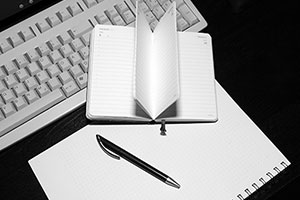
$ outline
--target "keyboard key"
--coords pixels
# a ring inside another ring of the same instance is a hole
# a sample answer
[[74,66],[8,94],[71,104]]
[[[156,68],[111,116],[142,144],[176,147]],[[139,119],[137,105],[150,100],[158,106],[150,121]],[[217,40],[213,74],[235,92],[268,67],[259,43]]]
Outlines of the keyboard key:
[[34,77],[30,77],[24,81],[24,83],[28,90],[31,90],[37,87],[38,85],[38,84],[35,78]]
[[67,58],[65,58],[61,60],[58,62],[58,65],[61,71],[66,71],[72,67],[72,66]]
[[96,21],[100,24],[102,24],[111,25],[111,23],[107,16],[103,14],[97,14],[95,17]]
[[49,24],[52,28],[53,27],[61,23],[61,22],[57,15],[53,14],[55,15],[52,15],[46,18],[46,20]]
[[61,60],[62,59],[63,59],[62,55],[60,54],[58,50],[56,50],[52,51],[49,55],[49,57],[53,64],[54,64]]
[[15,95],[13,94],[12,90],[9,89],[1,93],[3,99],[6,104],[10,103],[11,101],[15,99]]
[[59,49],[64,58],[66,58],[67,57],[73,53],[74,53],[74,52],[70,46],[71,45],[67,44],[65,45],[64,45]]
[[148,22],[149,23],[150,23],[156,20],[156,19],[152,12],[149,11],[145,13],[145,16]]
[[21,96],[17,98],[13,101],[12,102],[17,110],[18,111],[19,111],[25,107],[27,106],[27,101],[26,103],[25,99]]
[[15,74],[19,82],[23,82],[25,79],[29,78],[29,76],[26,70],[24,69],[26,68],[22,68],[15,73]]
[[86,33],[91,31],[93,28],[93,26],[88,22],[84,23],[81,23],[78,25],[71,28],[68,32],[74,39],[79,37]]
[[113,8],[112,9],[106,10],[104,12],[109,19],[111,20],[115,17],[119,15],[117,11]]
[[177,19],[177,27],[178,31],[183,31],[189,27],[189,26],[188,22],[181,17],[182,18]]
[[69,56],[69,59],[71,63],[73,66],[80,63],[82,60],[80,56],[77,52],[74,53]]
[[80,66],[78,65],[76,65],[72,67],[71,66],[70,70],[69,70],[74,79],[77,79],[75,78],[83,74],[83,72]]
[[13,87],[13,89],[17,97],[19,97],[26,93],[27,91],[27,90],[24,85],[23,83],[19,83]]
[[35,24],[41,33],[42,33],[50,29],[51,28],[50,25],[45,21],[47,20],[42,20],[40,21]]
[[51,50],[53,51],[60,48],[62,45],[56,37],[54,37],[47,42],[47,43]]
[[149,7],[147,6],[145,2],[140,2],[139,5],[139,9],[143,11],[145,13],[149,11]]
[[151,10],[152,10],[157,6],[159,5],[157,1],[158,0],[144,0],[146,4],[147,4],[150,9]]
[[71,81],[65,84],[62,88],[63,91],[67,97],[68,97],[74,94],[79,91],[79,87],[77,85],[74,81],[75,80],[71,80]]
[[52,64],[48,56],[45,56],[41,57],[38,61],[39,65],[42,69],[46,69],[48,67]]
[[11,35],[8,39],[11,43],[13,46],[14,47],[15,47],[23,43],[24,43],[24,42],[21,37],[17,34],[12,34],[14,35]]
[[129,10],[125,11],[123,14],[122,12],[122,16],[124,20],[127,24],[129,24],[133,22],[134,22],[135,18],[135,17],[131,11],[132,10]]
[[126,24],[125,23],[121,17],[122,16],[117,15],[119,16],[117,16],[112,19],[112,23],[115,25],[121,26],[125,26]]
[[182,6],[178,7],[179,12],[180,12],[184,19],[188,22],[190,26],[198,22],[198,19],[197,18],[193,13],[187,6],[188,5],[183,4]]
[[68,71],[64,71],[64,72],[58,75],[58,79],[60,80],[63,85],[72,80],[73,80],[71,76]]
[[3,79],[8,88],[11,88],[17,84],[18,82],[16,78],[13,74],[10,74]]
[[41,71],[41,70],[36,62],[35,62],[28,64],[28,66],[26,68],[31,76],[35,75],[36,74]]
[[82,11],[78,4],[76,3],[73,4],[67,7],[67,10],[72,14],[70,15],[74,16],[82,12]]
[[[4,83],[0,80],[0,93],[1,93],[7,89]],[[1,99],[0,97],[0,101],[1,103]],[[1,105],[1,104],[0,103],[0,105]]]
[[47,82],[50,78],[46,71],[40,71],[40,72],[36,74],[36,78],[40,85],[41,84]]
[[17,71],[18,69],[14,63],[15,62],[8,62],[7,64],[3,65],[3,67],[7,74],[11,74]]
[[31,28],[27,27],[29,28],[27,28],[23,30],[18,33],[22,38],[24,41],[27,41],[35,37],[35,36]]
[[81,36],[81,38],[82,42],[87,46],[91,45],[90,44],[90,37],[91,33],[87,33]]
[[31,104],[39,99],[39,98],[36,92],[34,91],[36,90],[30,90],[29,92],[25,93],[24,97],[25,97],[29,105],[30,104]]
[[154,30],[158,23],[158,20],[154,20],[154,21],[150,23],[150,26],[151,30]]
[[118,3],[118,4],[114,6],[116,10],[117,10],[119,14],[121,14],[128,10],[129,10],[129,9],[125,2],[120,2],[122,3]]
[[36,51],[41,55],[39,56],[44,56],[49,54],[51,50],[50,49],[50,48],[44,43],[40,45],[36,48]]
[[69,19],[70,17],[71,19],[71,15],[66,9],[62,9],[62,10],[56,13],[60,20],[63,22]]
[[79,76],[75,79],[77,83],[81,89],[85,88],[87,85],[87,73],[85,73]]
[[61,73],[61,72],[58,67],[57,65],[50,65],[47,69],[48,74],[49,72],[50,77],[55,77],[59,74]]
[[3,39],[5,40],[1,40],[0,43],[0,49],[2,52],[3,53],[7,52],[8,51],[13,48],[9,42],[7,41],[9,40]]
[[23,68],[29,64],[28,60],[22,55],[18,56],[14,61],[16,63],[19,68]]
[[48,109],[54,105],[55,105],[61,101],[66,98],[59,88],[50,93],[44,97],[38,100],[33,104],[27,106],[18,112],[14,114],[12,118],[8,118],[1,121],[0,128],[0,135],[2,135],[9,131],[15,127],[25,122],[40,113]]
[[94,0],[83,0],[85,4],[87,7],[88,8],[90,8],[96,5],[98,3]]
[[163,7],[157,6],[152,10],[154,11],[152,11],[156,18],[159,19],[163,16],[165,12],[162,8]]
[[10,103],[7,104],[3,106],[2,107],[3,114],[4,114],[6,118],[10,116],[16,112],[16,110],[15,110],[13,105]]
[[70,35],[66,32],[65,32],[61,34],[57,37],[62,44],[64,45],[72,41],[72,39]]
[[50,79],[47,83],[48,85],[51,90],[52,91],[56,89],[61,87],[62,85],[60,81],[59,81],[57,77],[54,77]]
[[162,7],[166,12],[167,10],[171,4],[171,2],[169,0],[167,1],[162,4]]
[[40,97],[41,98],[50,93],[50,91],[48,87],[44,82],[43,84],[39,85],[36,89],[37,92]]
[[84,60],[80,63],[80,65],[81,67],[85,73],[88,71],[88,59]]
[[79,50],[79,54],[81,55],[82,59],[87,59],[89,56],[89,48],[87,47],[85,47]]
[[84,47],[84,45],[80,39],[81,38],[77,38],[73,40],[70,44],[70,45],[73,49],[74,51],[78,51]]
[[25,52],[25,55],[27,58],[29,62],[33,62],[37,61],[40,57],[36,50],[34,49],[29,50],[26,54]]

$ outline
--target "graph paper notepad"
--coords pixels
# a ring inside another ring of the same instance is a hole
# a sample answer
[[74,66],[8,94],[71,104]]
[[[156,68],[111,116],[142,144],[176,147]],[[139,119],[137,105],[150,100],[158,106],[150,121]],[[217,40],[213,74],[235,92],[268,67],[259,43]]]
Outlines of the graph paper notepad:
[[[219,119],[216,123],[188,124],[166,124],[167,136],[160,136],[160,125],[148,125],[88,126],[75,133],[29,161],[31,167],[49,199],[113,199],[117,200],[150,199],[156,200],[161,199],[196,199],[219,200],[230,199],[239,200],[246,197],[287,167],[291,164],[285,157],[235,103],[219,84],[216,85],[217,92]],[[107,139],[172,177],[182,186],[179,190],[165,184],[124,160],[115,160],[101,150],[96,140],[96,133],[99,133]]]
[[142,12],[137,12],[137,28],[120,26],[98,25],[94,28],[91,38],[91,44],[87,93],[87,117],[92,120],[114,120],[137,121],[159,121],[163,118],[167,121],[217,121],[217,115],[212,46],[211,36],[203,33],[176,32],[176,8],[174,3],[164,15],[152,33],[152,31]]

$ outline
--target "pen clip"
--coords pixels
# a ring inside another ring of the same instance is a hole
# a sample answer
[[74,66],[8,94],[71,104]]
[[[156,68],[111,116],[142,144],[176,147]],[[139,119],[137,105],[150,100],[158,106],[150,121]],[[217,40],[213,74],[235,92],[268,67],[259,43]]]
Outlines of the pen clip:
[[112,153],[108,150],[106,149],[101,140],[101,137],[98,135],[96,135],[97,140],[99,144],[99,145],[104,152],[111,157],[115,159],[120,160],[120,157],[117,155]]

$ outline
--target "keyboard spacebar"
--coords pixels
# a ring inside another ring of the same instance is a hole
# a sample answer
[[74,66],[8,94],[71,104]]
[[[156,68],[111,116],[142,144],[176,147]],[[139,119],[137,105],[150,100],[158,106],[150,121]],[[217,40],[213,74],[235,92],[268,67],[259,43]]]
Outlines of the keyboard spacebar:
[[66,98],[60,89],[56,89],[47,95],[33,103],[24,108],[6,119],[0,122],[0,136],[4,135],[4,134],[18,126],[32,118],[46,110]]

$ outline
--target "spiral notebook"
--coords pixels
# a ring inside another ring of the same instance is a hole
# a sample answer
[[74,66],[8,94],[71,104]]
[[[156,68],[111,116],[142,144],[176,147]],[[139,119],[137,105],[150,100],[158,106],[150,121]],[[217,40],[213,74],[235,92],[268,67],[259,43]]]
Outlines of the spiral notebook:
[[[239,200],[245,198],[286,168],[291,164],[285,157],[236,104],[217,82],[216,86],[219,116],[219,120],[215,123],[183,124],[166,124],[167,136],[160,136],[160,125],[118,125],[104,126],[90,125],[80,130],[29,161],[31,167],[49,199],[131,199],[198,199],[215,200],[234,199]],[[115,160],[101,150],[96,140],[97,133],[148,163],[174,178],[182,186],[179,190],[165,184],[124,160]]]

